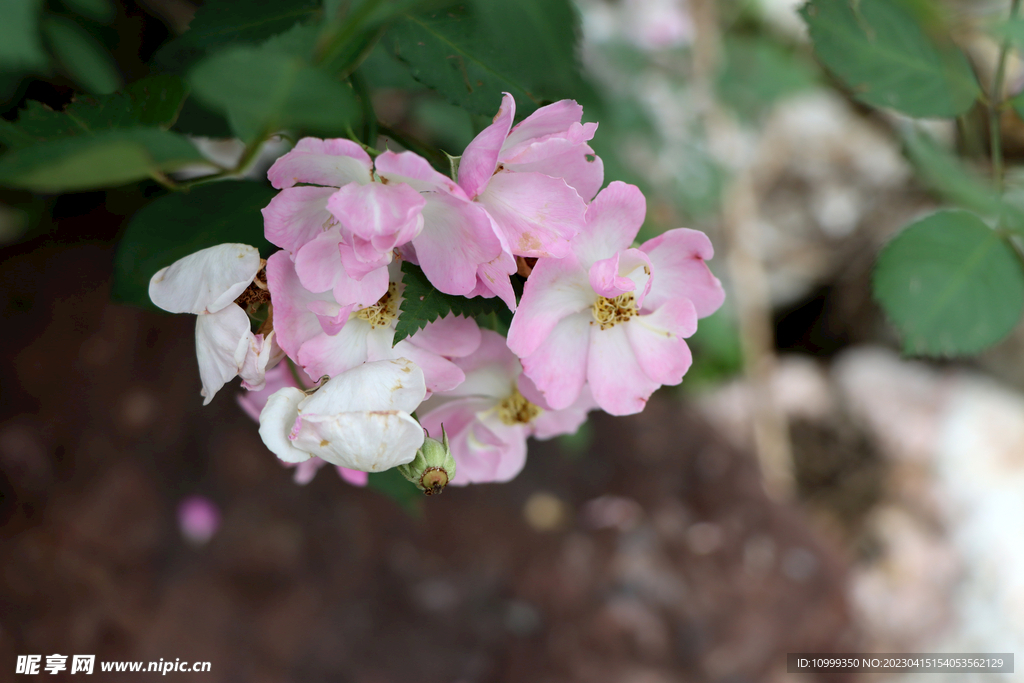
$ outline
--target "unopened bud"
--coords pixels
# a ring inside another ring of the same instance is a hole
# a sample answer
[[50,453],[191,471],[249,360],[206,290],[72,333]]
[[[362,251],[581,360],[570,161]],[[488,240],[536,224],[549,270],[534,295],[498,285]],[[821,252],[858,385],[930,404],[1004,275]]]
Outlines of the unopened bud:
[[427,436],[413,461],[397,468],[400,473],[408,480],[413,483],[427,495],[439,494],[455,475],[456,471],[456,465],[450,451],[448,438],[442,425],[442,441],[438,441]]

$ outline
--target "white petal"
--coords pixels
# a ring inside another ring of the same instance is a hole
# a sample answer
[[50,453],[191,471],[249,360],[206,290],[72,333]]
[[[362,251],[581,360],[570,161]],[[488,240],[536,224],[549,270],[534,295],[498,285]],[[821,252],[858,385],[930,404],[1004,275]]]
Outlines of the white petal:
[[260,267],[259,251],[254,247],[242,244],[221,244],[194,253],[157,272],[150,281],[149,290],[150,299],[160,308],[173,313],[215,313],[232,303],[252,282]]
[[289,438],[298,416],[298,406],[306,397],[302,391],[294,387],[286,387],[272,394],[261,412],[259,434],[267,448],[283,461],[293,463],[303,462],[311,458],[310,454],[294,446]]
[[314,415],[328,416],[343,413],[369,411],[400,411],[411,414],[423,400],[426,392],[424,376],[420,368],[405,358],[366,363],[334,377],[311,397],[302,407],[303,418]]
[[355,470],[370,472],[380,472],[413,460],[424,439],[423,429],[408,413],[396,410],[378,411],[347,412],[331,416],[304,416],[295,445],[333,464]]
[[242,369],[251,341],[256,342],[250,330],[249,318],[238,305],[231,305],[216,313],[198,316],[196,326],[196,350],[200,374],[203,387],[201,395],[205,397],[204,405],[209,404],[213,397],[222,386],[237,375]]

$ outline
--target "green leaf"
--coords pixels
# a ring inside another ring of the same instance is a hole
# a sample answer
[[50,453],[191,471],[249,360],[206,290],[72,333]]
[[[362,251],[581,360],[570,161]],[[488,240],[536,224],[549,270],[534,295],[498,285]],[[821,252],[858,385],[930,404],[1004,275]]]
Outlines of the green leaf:
[[258,247],[265,258],[275,249],[263,238],[263,220],[261,211],[276,194],[276,190],[262,183],[247,181],[226,181],[199,185],[187,191],[163,195],[137,212],[130,221],[120,242],[115,259],[112,298],[117,301],[156,310],[148,296],[148,283],[154,273],[177,260],[201,249],[224,243],[243,243]]
[[724,65],[717,80],[719,95],[722,101],[744,116],[756,116],[778,100],[812,88],[818,83],[818,71],[798,54],[784,48],[776,42],[766,37],[741,37],[727,36],[724,43],[725,53]]
[[220,48],[242,44],[254,45],[286,31],[299,23],[305,23],[318,17],[320,13],[320,2],[316,0],[248,0],[242,3],[235,0],[208,0],[199,7],[190,25],[189,30],[160,49],[153,58],[156,63],[169,71],[182,73],[199,57],[209,52]]
[[175,170],[185,165],[205,161],[188,139],[174,133],[149,127],[106,131],[90,135],[58,139],[13,149],[0,157],[0,184],[41,192],[54,193],[95,189],[120,185]]
[[569,0],[521,0],[514,2],[499,0],[477,0],[441,10],[417,15],[408,14],[390,28],[384,39],[396,56],[408,65],[415,79],[436,90],[451,102],[477,114],[493,116],[500,104],[501,92],[510,92],[516,99],[518,111],[525,115],[546,102],[576,96],[586,87],[579,77],[575,53],[578,30],[578,15]]
[[906,353],[940,356],[976,353],[997,342],[1014,328],[1024,306],[1024,270],[1014,247],[972,213],[958,210],[947,210],[932,214],[907,227],[882,250],[873,275],[874,295],[901,333]]
[[922,179],[947,200],[1002,223],[1005,227],[1024,232],[1024,211],[1004,201],[996,190],[983,178],[962,164],[956,157],[939,147],[924,132],[914,131],[905,137],[906,148]]
[[800,11],[807,24],[819,59],[852,90],[857,98],[871,106],[892,108],[914,117],[953,117],[968,111],[980,94],[980,87],[964,54],[951,43],[942,43],[928,36],[912,14],[891,0],[811,0]]
[[144,126],[170,127],[176,118],[186,95],[186,87],[179,77],[167,75],[153,75],[130,84],[123,93],[93,97],[83,96],[70,103],[64,112],[56,112],[35,101],[29,101],[15,123],[0,121],[0,142],[10,147],[20,147],[59,137],[86,135],[106,130]]
[[414,334],[428,323],[452,313],[465,317],[470,317],[500,325],[511,322],[511,314],[502,300],[497,297],[487,299],[480,297],[469,298],[445,294],[435,289],[419,267],[408,261],[403,261],[401,266],[404,288],[400,313],[394,337],[394,344]]
[[201,61],[190,74],[189,79],[196,97],[212,109],[225,113],[236,135],[247,141],[252,141],[265,134],[285,128],[297,128],[323,134],[342,133],[359,117],[359,108],[351,89],[303,60],[273,49],[238,47],[219,52]]
[[39,31],[39,17],[42,3],[38,0],[5,0],[0,6],[0,64],[1,70],[20,70],[45,69],[48,63],[48,59],[41,42]]
[[120,87],[122,79],[115,63],[100,43],[79,25],[67,19],[50,17],[44,20],[43,29],[51,49],[66,73],[77,83],[90,92],[97,94],[105,94],[112,93]]
[[415,485],[408,481],[398,472],[397,467],[381,472],[368,474],[368,488],[378,491],[395,502],[408,514],[414,517],[423,516],[421,507],[424,495]]

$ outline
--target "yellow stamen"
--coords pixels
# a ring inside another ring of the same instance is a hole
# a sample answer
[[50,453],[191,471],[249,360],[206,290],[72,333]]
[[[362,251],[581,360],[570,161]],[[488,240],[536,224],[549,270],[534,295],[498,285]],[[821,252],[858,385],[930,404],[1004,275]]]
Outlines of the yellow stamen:
[[516,387],[511,395],[502,400],[497,407],[498,418],[505,424],[511,426],[518,424],[527,424],[540,415],[544,411],[540,407],[528,401]]
[[592,308],[593,317],[603,330],[627,321],[639,313],[633,292],[627,292],[612,299],[601,297],[595,302]]
[[359,310],[354,313],[355,317],[363,319],[370,323],[371,327],[384,326],[388,325],[397,317],[398,311],[398,302],[397,285],[390,282],[388,290],[376,304]]

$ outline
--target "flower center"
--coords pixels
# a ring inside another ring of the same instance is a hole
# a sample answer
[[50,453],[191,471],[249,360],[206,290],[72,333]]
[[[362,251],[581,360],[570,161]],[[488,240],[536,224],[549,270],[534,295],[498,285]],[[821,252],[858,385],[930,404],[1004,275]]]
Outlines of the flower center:
[[250,314],[262,305],[270,303],[271,298],[267,282],[267,278],[265,266],[265,261],[261,260],[261,268],[254,277],[253,282],[236,298],[235,303],[244,309]]
[[633,292],[627,292],[614,298],[599,297],[592,307],[593,317],[603,330],[627,321],[639,313],[637,309]]
[[384,326],[388,325],[397,317],[398,311],[398,302],[397,287],[396,283],[390,283],[388,290],[378,301],[376,304],[359,310],[355,313],[355,317],[363,319],[370,323],[371,327]]
[[500,420],[505,424],[511,426],[518,424],[527,424],[542,413],[543,409],[527,400],[516,387],[511,395],[502,400],[497,407],[497,413]]

